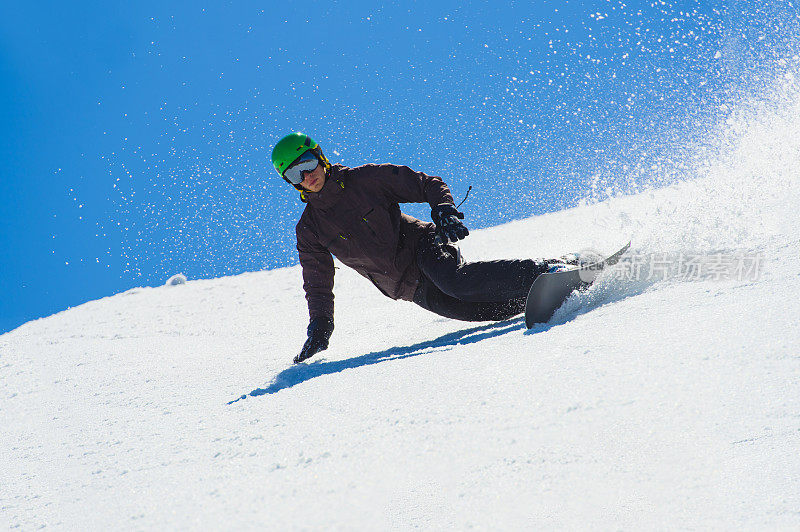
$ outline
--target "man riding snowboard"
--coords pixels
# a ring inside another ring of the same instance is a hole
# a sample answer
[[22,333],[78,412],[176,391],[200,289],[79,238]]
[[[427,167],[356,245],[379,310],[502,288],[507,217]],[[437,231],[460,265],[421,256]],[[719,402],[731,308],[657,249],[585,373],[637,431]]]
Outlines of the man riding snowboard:
[[[368,279],[387,297],[410,301],[441,316],[466,321],[497,321],[507,319],[524,312],[526,296],[535,278],[544,272],[565,268],[577,260],[500,260],[466,263],[454,243],[470,234],[462,222],[464,215],[456,209],[450,190],[441,178],[414,171],[408,167],[389,164],[369,164],[352,168],[329,162],[316,142],[306,134],[295,132],[282,138],[272,150],[272,162],[279,174],[298,190],[306,207],[296,227],[297,246],[310,318],[307,330],[308,338],[294,362],[299,363],[326,349],[334,327],[334,265],[332,255]],[[433,223],[424,222],[402,213],[398,203],[429,203]]]

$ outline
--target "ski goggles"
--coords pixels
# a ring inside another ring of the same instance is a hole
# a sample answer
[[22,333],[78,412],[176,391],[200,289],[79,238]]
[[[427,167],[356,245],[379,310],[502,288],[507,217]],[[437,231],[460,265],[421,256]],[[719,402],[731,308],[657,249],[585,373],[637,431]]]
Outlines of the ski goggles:
[[305,172],[313,171],[318,166],[319,162],[315,154],[311,151],[306,151],[284,171],[283,176],[290,184],[298,185],[303,181]]

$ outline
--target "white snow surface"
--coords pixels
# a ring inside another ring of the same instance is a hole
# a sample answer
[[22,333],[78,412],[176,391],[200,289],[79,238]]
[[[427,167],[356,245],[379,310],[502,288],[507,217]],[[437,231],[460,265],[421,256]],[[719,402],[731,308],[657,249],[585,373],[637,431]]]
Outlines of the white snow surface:
[[[786,96],[781,105],[749,110],[725,125],[726,156],[697,166],[697,180],[474,232],[461,246],[467,260],[557,255],[586,248],[611,251],[633,236],[630,264],[606,272],[586,294],[574,294],[550,322],[526,332],[522,317],[499,323],[466,323],[440,318],[409,303],[390,301],[351,270],[341,266],[336,275],[336,328],[330,348],[302,366],[290,363],[304,341],[307,314],[298,267],[129,291],[26,324],[0,337],[0,526],[33,529],[45,526],[68,529],[397,529],[638,528],[800,529],[800,186],[799,99]],[[757,276],[717,279],[711,270],[688,276],[664,273],[635,257],[675,263],[698,253],[706,257],[759,257]]]

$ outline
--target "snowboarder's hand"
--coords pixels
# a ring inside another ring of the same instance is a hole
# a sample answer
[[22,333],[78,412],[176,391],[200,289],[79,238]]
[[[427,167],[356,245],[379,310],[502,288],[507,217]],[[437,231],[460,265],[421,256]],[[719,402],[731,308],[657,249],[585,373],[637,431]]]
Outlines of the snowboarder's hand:
[[433,208],[431,215],[432,219],[436,226],[436,232],[444,239],[453,242],[463,239],[469,235],[469,231],[460,220],[464,218],[464,214],[460,212],[451,204],[440,204]]
[[311,319],[307,329],[308,337],[300,353],[294,359],[294,363],[299,363],[328,348],[328,343],[334,328],[334,323],[332,319],[327,317],[319,317]]

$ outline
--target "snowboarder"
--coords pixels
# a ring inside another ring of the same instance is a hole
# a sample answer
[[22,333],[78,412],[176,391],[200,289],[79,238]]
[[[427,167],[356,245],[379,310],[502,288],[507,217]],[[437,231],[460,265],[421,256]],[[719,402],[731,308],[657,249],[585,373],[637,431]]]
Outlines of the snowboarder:
[[[332,255],[368,279],[387,297],[411,301],[432,312],[449,318],[470,321],[494,321],[508,319],[523,312],[528,291],[536,277],[544,272],[567,268],[567,260],[499,260],[466,263],[455,243],[470,234],[448,188],[441,178],[415,171],[406,166],[387,164],[369,164],[352,168],[329,162],[316,142],[307,135],[297,132],[283,137],[272,150],[272,162],[278,173],[299,192],[306,207],[296,227],[297,246],[310,318],[306,342],[293,362],[298,363],[327,348],[334,328],[334,265]],[[399,203],[429,203],[433,223],[424,222],[401,212]]]

